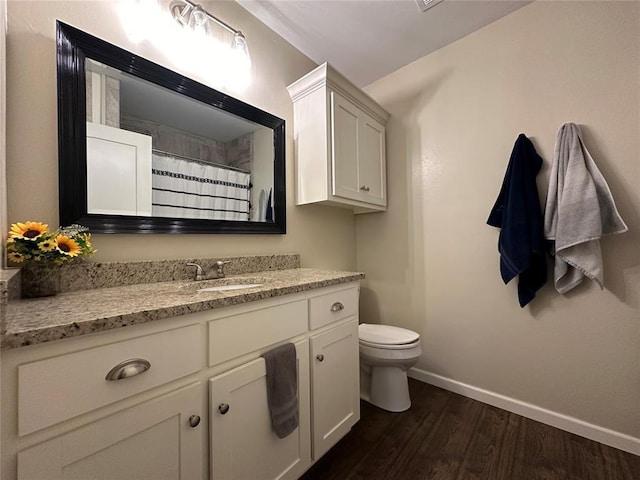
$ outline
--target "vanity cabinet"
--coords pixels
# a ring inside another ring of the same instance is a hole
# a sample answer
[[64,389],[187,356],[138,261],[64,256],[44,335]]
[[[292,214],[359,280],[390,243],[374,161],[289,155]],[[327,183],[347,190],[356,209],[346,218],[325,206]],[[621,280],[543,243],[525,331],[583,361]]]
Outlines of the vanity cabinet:
[[326,63],[287,87],[294,104],[294,129],[297,167],[296,204],[320,203],[350,208],[356,213],[362,213],[387,210],[386,182],[385,126],[389,114],[364,93]]
[[[359,283],[353,282],[150,322],[135,326],[2,352],[2,478],[6,480],[65,479],[85,479],[89,478],[170,480],[297,479],[359,420],[358,338],[357,334]],[[266,395],[266,367],[261,354],[288,341],[295,344],[298,376],[299,428],[282,440],[272,431]],[[108,372],[124,361],[134,360],[135,367],[117,381],[107,381]],[[149,369],[137,368],[143,360],[150,363]]]

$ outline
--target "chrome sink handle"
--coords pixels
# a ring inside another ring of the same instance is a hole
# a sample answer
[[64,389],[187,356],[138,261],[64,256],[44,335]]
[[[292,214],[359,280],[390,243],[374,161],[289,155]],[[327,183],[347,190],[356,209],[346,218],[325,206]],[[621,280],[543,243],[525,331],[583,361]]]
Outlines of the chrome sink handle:
[[188,263],[185,265],[190,266],[195,266],[196,268],[196,270],[195,281],[199,281],[203,280],[204,276],[203,277],[203,272],[202,268],[199,264],[195,263]]
[[215,275],[210,277],[208,276],[210,278],[225,278],[224,265],[232,262],[228,261],[217,261],[214,263],[215,267]]

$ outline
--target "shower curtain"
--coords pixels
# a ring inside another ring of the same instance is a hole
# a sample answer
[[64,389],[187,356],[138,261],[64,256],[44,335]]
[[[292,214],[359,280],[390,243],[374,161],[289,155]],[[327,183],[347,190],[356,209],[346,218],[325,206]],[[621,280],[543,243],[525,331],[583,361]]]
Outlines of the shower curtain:
[[206,219],[211,220],[249,220],[250,210],[250,174],[226,168],[155,153],[152,156],[152,216],[178,218]]

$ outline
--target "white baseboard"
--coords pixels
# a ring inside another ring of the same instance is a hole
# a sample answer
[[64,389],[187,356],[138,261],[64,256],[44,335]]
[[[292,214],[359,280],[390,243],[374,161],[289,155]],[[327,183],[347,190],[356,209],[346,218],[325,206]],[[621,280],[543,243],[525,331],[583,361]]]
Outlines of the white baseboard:
[[415,379],[473,399],[575,434],[613,447],[640,456],[640,439],[602,427],[528,403],[493,392],[459,382],[421,369],[411,368],[408,372],[408,376]]

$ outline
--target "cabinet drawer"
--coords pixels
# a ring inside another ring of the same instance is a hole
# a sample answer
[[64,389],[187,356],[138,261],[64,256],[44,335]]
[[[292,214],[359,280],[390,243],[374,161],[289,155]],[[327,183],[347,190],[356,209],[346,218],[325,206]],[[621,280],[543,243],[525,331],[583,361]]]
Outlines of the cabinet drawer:
[[358,297],[359,291],[358,286],[341,290],[310,298],[309,302],[309,328],[313,330],[337,321],[357,314],[358,310]]
[[254,351],[306,332],[308,315],[306,299],[288,303],[220,318],[209,322],[209,365],[213,366],[223,362]]
[[[18,369],[18,429],[21,436],[30,433],[190,374],[199,370],[202,364],[201,337],[201,325],[192,325],[72,353],[22,365]],[[129,359],[142,359],[150,362],[150,368],[139,375],[108,382],[106,375],[118,364]]]

